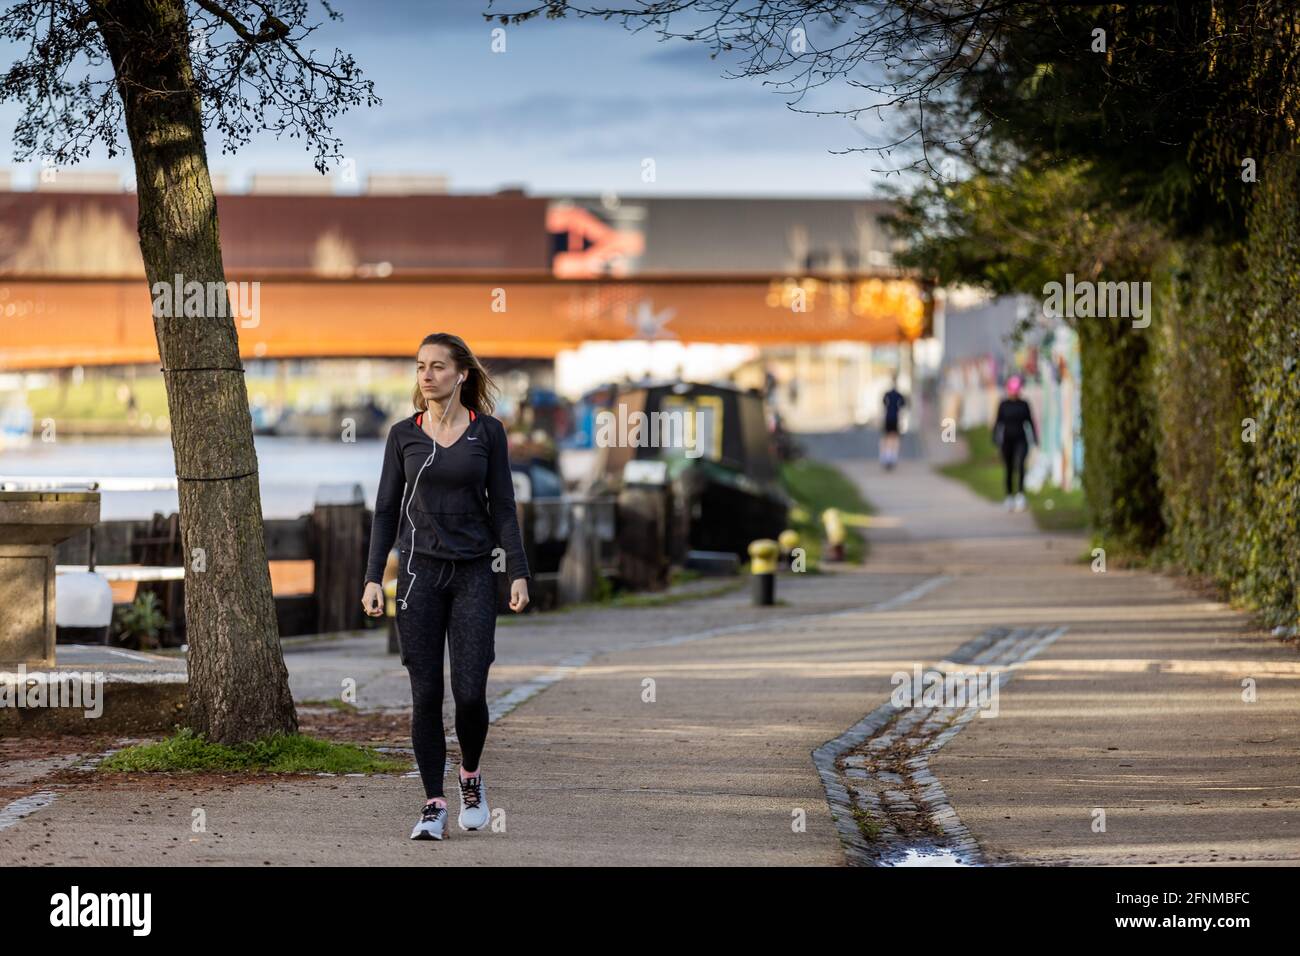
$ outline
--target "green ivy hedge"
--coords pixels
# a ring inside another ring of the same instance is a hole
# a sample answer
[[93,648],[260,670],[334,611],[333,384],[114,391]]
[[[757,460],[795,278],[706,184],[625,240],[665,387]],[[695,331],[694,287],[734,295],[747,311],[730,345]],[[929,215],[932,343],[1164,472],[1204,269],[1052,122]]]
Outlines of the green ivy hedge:
[[1247,413],[1245,351],[1241,346],[1246,334],[1248,285],[1243,279],[1243,251],[1238,247],[1223,248],[1207,244],[1185,246],[1174,255],[1157,291],[1161,320],[1153,325],[1157,340],[1154,385],[1160,410],[1160,479],[1168,534],[1163,551],[1186,569],[1228,582],[1243,563],[1240,530],[1249,520],[1251,487],[1248,479],[1240,425]]
[[1300,279],[1300,160],[1288,156],[1270,163],[1252,207],[1248,241],[1239,245],[1185,244],[1171,256],[1154,289],[1158,310],[1151,328],[1153,360],[1149,391],[1158,410],[1158,480],[1165,534],[1158,552],[1186,569],[1219,580],[1233,599],[1256,608],[1269,625],[1294,625],[1300,617],[1296,596],[1300,590],[1300,492]]
[[1254,481],[1250,504],[1248,548],[1251,595],[1279,623],[1294,625],[1300,616],[1297,598],[1300,588],[1300,380],[1300,227],[1300,153],[1265,162],[1260,193],[1251,211],[1247,263],[1252,299],[1245,339],[1249,410],[1258,423],[1258,437],[1245,456],[1248,478]]
[[1133,329],[1129,318],[1080,318],[1074,323],[1079,333],[1082,380],[1084,463],[1083,485],[1094,527],[1099,531],[1103,545],[1127,552],[1147,552],[1160,543],[1164,530],[1161,493],[1157,477],[1157,401],[1150,383],[1152,362],[1150,329]]

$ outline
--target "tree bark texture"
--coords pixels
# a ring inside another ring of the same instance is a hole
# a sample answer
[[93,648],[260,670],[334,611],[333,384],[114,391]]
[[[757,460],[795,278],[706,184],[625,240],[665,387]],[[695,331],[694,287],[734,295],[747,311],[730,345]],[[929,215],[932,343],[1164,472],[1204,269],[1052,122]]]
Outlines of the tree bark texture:
[[[277,733],[297,733],[297,720],[280,645],[266,550],[252,425],[234,318],[223,294],[217,315],[153,317],[166,388],[179,493],[180,520],[185,559],[185,612],[188,641],[188,726],[215,742],[238,743]],[[215,201],[206,159],[200,98],[195,90],[189,57],[189,26],[184,0],[92,0],[92,10],[113,62],[137,175],[140,244],[151,294],[157,282],[219,282],[225,282]]]

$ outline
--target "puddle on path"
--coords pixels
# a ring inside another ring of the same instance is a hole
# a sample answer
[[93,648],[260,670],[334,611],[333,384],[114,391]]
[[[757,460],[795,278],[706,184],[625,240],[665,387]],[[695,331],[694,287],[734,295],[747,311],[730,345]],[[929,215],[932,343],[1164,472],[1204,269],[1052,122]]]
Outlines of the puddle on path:
[[962,856],[948,849],[939,847],[931,847],[917,848],[913,847],[905,850],[903,855],[882,861],[881,865],[899,867],[967,867],[975,865]]

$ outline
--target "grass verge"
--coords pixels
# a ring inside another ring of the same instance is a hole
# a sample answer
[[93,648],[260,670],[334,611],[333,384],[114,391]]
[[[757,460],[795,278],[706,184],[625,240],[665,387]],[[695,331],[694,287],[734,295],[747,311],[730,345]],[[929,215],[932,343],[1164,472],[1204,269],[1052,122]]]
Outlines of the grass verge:
[[310,699],[297,702],[297,706],[310,707],[327,707],[347,713],[360,713],[359,708],[353,703],[339,699]]
[[325,772],[335,773],[404,773],[410,769],[411,760],[391,757],[367,747],[335,743],[303,735],[278,735],[245,744],[227,745],[210,742],[185,727],[161,741],[133,746],[114,754],[100,763],[97,769],[103,772],[221,772],[225,771],[279,773]]
[[825,543],[821,516],[826,508],[839,508],[846,526],[845,557],[850,562],[863,563],[869,550],[866,539],[859,529],[866,526],[868,517],[875,511],[862,496],[855,484],[834,466],[805,458],[781,464],[781,479],[784,487],[797,504],[790,512],[790,526],[799,532],[810,568],[820,562]]

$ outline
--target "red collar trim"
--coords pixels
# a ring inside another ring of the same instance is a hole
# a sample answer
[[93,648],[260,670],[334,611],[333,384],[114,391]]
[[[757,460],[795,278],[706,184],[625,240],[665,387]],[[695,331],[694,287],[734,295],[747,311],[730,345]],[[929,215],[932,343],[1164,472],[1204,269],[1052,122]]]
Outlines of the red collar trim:
[[[423,411],[416,413],[415,420],[415,424],[421,425],[422,421]],[[468,409],[471,423],[476,420],[476,414],[473,409]]]

